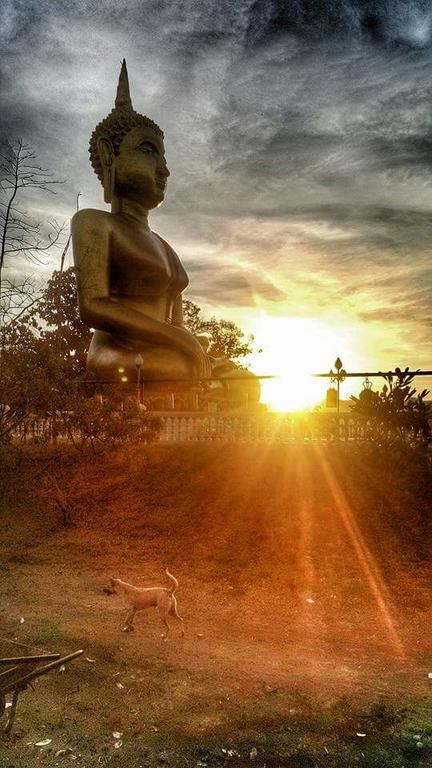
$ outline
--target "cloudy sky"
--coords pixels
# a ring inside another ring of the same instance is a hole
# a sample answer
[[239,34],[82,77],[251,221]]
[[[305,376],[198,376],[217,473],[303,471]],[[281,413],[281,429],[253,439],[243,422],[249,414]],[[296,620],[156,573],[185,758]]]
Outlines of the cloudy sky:
[[282,318],[265,327],[280,333],[280,344],[298,319],[334,334],[334,350],[349,369],[384,369],[399,365],[432,368],[430,251],[432,238],[432,0],[139,0],[75,0],[3,0],[0,11],[2,52],[0,129],[3,138],[23,137],[34,145],[43,162],[65,183],[57,193],[27,200],[36,217],[68,220],[73,213],[76,193],[82,192],[82,207],[104,207],[101,188],[88,163],[87,141],[96,123],[112,109],[121,58],[127,58],[133,106],[159,123],[164,130],[171,177],[165,206],[152,214],[152,226],[174,246],[190,274],[189,296],[210,313],[233,319],[257,333],[262,346],[260,318]]

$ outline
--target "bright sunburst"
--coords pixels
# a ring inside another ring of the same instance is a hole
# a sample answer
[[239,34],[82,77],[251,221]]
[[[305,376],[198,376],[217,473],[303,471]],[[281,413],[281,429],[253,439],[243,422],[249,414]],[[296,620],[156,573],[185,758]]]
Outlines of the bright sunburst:
[[266,403],[273,411],[289,411],[300,410],[313,406],[324,399],[328,384],[327,380],[313,378],[311,374],[330,370],[338,354],[343,354],[342,336],[330,327],[315,319],[300,318],[274,317],[262,314],[253,329],[257,349],[262,349],[262,353],[254,353],[250,358],[251,370],[257,374],[274,374],[280,378],[261,382],[262,389],[261,402]]

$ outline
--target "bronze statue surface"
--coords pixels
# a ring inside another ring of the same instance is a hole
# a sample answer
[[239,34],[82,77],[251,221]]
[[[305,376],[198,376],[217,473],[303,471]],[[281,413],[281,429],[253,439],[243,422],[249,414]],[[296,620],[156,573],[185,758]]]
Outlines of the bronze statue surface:
[[[74,215],[72,222],[73,253],[76,270],[80,313],[83,321],[95,330],[88,353],[87,372],[92,379],[107,381],[119,381],[121,375],[133,380],[136,375],[137,354],[142,360],[141,374],[145,380],[206,378],[224,371],[223,363],[208,356],[200,340],[183,326],[182,293],[188,284],[188,278],[175,251],[148,226],[148,212],[163,202],[169,173],[165,156],[163,132],[153,121],[135,112],[130,99],[126,65],[123,60],[114,109],[96,128],[90,140],[90,155],[92,164],[103,185],[105,202],[111,203],[111,212],[86,208]],[[235,364],[225,361],[225,375],[236,370]]]

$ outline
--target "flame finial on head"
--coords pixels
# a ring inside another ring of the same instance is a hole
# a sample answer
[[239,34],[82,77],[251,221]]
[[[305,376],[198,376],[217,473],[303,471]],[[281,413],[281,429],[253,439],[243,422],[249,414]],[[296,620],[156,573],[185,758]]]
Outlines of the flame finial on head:
[[163,139],[164,135],[160,127],[149,118],[136,112],[132,105],[130,94],[126,62],[123,58],[116,94],[115,105],[109,115],[97,125],[91,136],[89,150],[91,164],[98,178],[103,182],[103,168],[99,151],[98,143],[101,138],[110,142],[115,156],[119,154],[121,142],[125,135],[136,126],[147,126]]
[[132,110],[133,110],[132,102],[131,102],[129,85],[128,74],[126,65],[126,61],[127,60],[123,59],[120,73],[119,78],[116,97],[115,102],[115,108],[118,109],[126,108]]

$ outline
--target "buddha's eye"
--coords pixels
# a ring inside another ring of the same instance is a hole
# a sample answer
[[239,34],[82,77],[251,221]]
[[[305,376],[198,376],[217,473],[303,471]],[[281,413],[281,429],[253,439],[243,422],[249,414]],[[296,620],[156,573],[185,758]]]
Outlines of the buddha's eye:
[[155,147],[151,144],[147,142],[144,143],[138,146],[138,149],[145,154],[149,155],[156,154],[157,152]]

